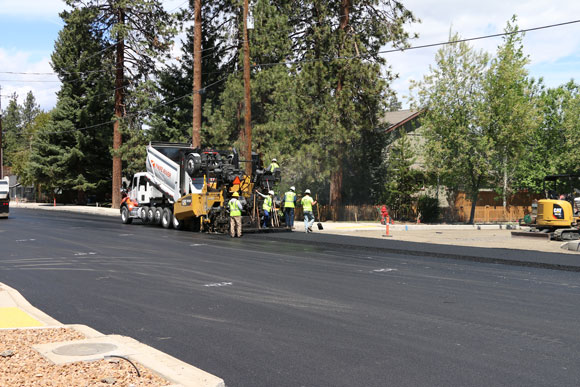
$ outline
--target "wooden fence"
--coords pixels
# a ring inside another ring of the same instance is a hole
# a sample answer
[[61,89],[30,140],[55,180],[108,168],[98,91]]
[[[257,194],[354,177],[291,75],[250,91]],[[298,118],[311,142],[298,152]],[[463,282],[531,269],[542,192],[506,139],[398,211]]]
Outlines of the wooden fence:
[[[531,204],[534,199],[540,199],[539,195],[530,194],[525,192],[518,193],[510,197],[508,206],[504,209],[500,199],[495,192],[480,192],[475,212],[474,221],[478,223],[511,222],[515,222],[522,218],[527,214],[531,212]],[[339,206],[338,211],[338,221],[347,221],[351,222],[366,221],[379,221],[381,217],[380,209],[382,205],[351,205]],[[457,196],[454,206],[447,208],[442,208],[441,221],[450,222],[465,222],[469,221],[471,210],[471,201],[466,198],[465,194],[461,193]],[[317,210],[316,206],[313,208],[316,219],[322,221],[332,220],[333,206],[327,205],[319,205]],[[295,219],[299,220],[303,218],[302,207],[297,207],[295,213]],[[391,208],[390,213],[397,221],[396,212]]]

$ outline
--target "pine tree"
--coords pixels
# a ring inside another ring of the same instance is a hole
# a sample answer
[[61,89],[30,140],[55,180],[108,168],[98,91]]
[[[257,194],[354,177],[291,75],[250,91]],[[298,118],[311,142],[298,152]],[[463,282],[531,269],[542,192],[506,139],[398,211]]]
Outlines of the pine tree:
[[62,86],[58,94],[57,104],[51,113],[51,118],[37,133],[32,144],[34,151],[30,158],[31,165],[27,168],[28,173],[53,193],[55,189],[64,194],[63,199],[83,202],[87,200],[86,194],[95,195],[103,202],[111,188],[110,160],[110,145],[112,136],[103,123],[110,122],[113,103],[110,91],[113,87],[113,80],[111,72],[105,69],[113,66],[109,56],[103,55],[106,45],[102,35],[90,27],[94,14],[91,9],[82,8],[61,13],[65,26],[60,32],[51,58],[54,69],[62,81]]
[[401,128],[399,131],[397,140],[391,146],[388,152],[388,164],[385,187],[386,189],[385,201],[395,216],[404,219],[409,219],[414,217],[414,196],[417,192],[420,185],[420,172],[412,168],[413,164],[416,162],[416,152],[412,145],[405,129]]
[[18,95],[15,93],[10,96],[8,104],[3,113],[2,117],[3,143],[2,145],[4,149],[3,158],[4,166],[12,166],[14,155],[23,147],[22,126],[21,108],[18,102]]
[[[149,123],[150,129],[147,134],[152,141],[191,142],[193,75],[193,50],[194,30],[193,26],[186,30],[186,39],[183,43],[181,55],[177,58],[178,64],[173,63],[160,71],[156,87],[161,102],[153,110]],[[229,45],[226,26],[231,18],[231,2],[227,1],[206,2],[205,0],[202,4],[202,84],[209,86],[202,88],[201,95],[205,113],[213,111],[218,104],[218,99],[224,88],[224,82],[232,68],[232,57],[231,52],[235,52]],[[193,2],[189,2],[189,8],[180,13],[180,18],[183,23],[193,20]],[[202,144],[211,146],[215,145],[212,137],[205,128],[202,132]],[[209,114],[202,114],[202,128],[206,126]],[[164,104],[163,101],[172,101]]]
[[[378,51],[388,42],[396,46],[405,46],[409,36],[403,27],[404,23],[415,20],[413,16],[400,2],[361,1],[356,3],[346,0],[339,2],[314,0],[306,2],[301,9],[300,20],[295,24],[302,33],[296,34],[294,47],[298,50],[299,59],[305,62],[299,66],[298,93],[301,97],[299,109],[302,115],[303,134],[300,139],[303,146],[300,152],[303,156],[309,153],[307,170],[315,170],[314,180],[330,179],[330,203],[336,211],[342,200],[345,157],[362,136],[362,132],[375,129],[386,102],[384,96],[388,94],[389,81],[393,75]],[[386,72],[386,77],[381,77],[381,68]]]
[[115,48],[115,83],[114,90],[115,100],[113,132],[113,139],[112,204],[113,208],[118,208],[120,204],[120,194],[122,171],[122,147],[121,122],[127,111],[131,101],[125,95],[130,81],[134,87],[141,81],[145,80],[155,72],[156,61],[169,51],[171,42],[174,32],[171,16],[164,10],[160,0],[66,0],[67,4],[75,9],[88,9],[94,16],[90,25],[96,31],[106,38],[108,45]]

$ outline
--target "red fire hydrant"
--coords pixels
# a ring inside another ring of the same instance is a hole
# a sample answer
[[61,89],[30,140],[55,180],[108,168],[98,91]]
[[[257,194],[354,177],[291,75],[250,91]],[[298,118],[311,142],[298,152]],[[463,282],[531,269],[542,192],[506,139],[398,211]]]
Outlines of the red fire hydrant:
[[382,236],[386,237],[390,237],[389,227],[391,222],[387,208],[383,205],[381,209],[382,221],[380,222],[384,225],[386,225],[386,234]]
[[381,208],[381,213],[382,217],[381,224],[385,225],[385,224],[389,223],[386,220],[389,216],[387,208],[384,204]]

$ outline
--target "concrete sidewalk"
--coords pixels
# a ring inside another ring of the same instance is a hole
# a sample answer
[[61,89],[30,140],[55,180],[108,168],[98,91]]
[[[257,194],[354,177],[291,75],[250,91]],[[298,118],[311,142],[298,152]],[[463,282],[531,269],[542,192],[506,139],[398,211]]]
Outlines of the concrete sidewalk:
[[217,377],[181,361],[129,337],[116,335],[105,335],[85,325],[65,325],[54,319],[33,306],[16,290],[0,282],[0,330],[5,330],[41,328],[64,328],[73,329],[86,338],[79,340],[44,344],[33,346],[44,358],[55,364],[62,364],[100,360],[112,356],[122,356],[135,362],[170,382],[170,387],[225,387],[224,381]]

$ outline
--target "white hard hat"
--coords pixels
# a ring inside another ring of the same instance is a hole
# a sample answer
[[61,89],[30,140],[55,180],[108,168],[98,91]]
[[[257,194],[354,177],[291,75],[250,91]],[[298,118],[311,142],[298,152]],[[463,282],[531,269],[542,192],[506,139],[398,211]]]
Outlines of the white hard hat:
[[305,192],[305,194],[309,194],[312,192],[308,189],[306,189]]
[[273,196],[275,194],[273,190],[271,190],[268,192],[270,196],[271,194]]
[[272,162],[277,162],[277,159],[276,158],[272,158]]
[[295,186],[291,186],[290,189],[291,191],[295,191]]

